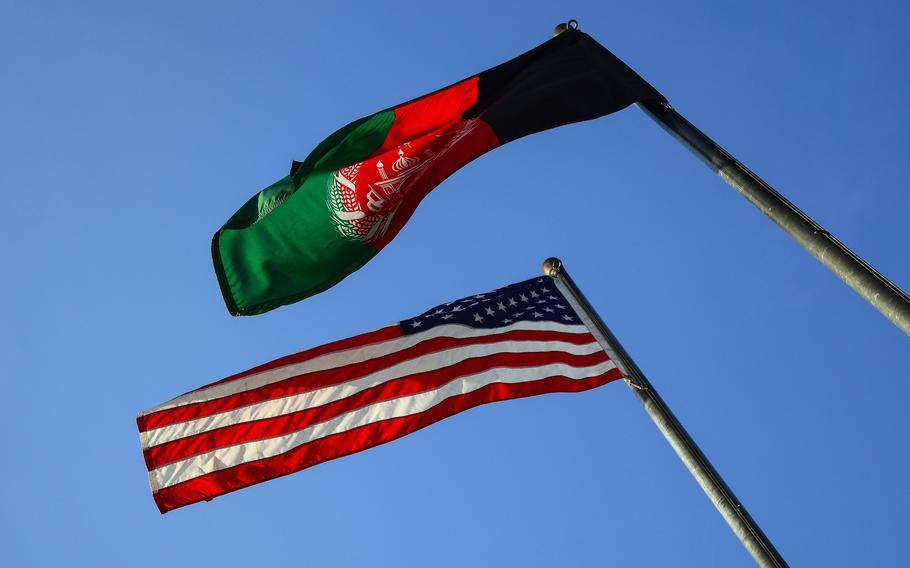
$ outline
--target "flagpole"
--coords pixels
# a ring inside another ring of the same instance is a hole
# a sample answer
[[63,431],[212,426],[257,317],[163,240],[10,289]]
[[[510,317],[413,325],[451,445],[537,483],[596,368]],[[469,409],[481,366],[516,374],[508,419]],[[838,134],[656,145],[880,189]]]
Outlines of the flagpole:
[[682,116],[666,101],[638,102],[639,107],[704,162],[728,184],[740,193],[826,266],[903,331],[910,336],[910,297],[831,234],[736,159]]
[[770,541],[711,464],[660,396],[575,284],[558,258],[549,258],[543,263],[544,274],[551,276],[580,310],[579,314],[586,316],[588,327],[601,336],[597,338],[623,373],[626,381],[649,415],[685,465],[758,565],[762,567],[781,568],[788,566]]

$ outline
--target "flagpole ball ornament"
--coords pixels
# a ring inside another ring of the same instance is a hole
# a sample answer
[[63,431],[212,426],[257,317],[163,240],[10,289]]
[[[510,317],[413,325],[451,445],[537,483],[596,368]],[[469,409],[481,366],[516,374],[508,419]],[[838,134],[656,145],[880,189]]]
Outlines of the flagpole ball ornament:
[[553,35],[554,37],[557,36],[563,32],[569,30],[578,30],[578,21],[574,19],[571,19],[567,22],[560,23],[554,28]]
[[543,263],[543,270],[544,274],[550,276],[554,276],[560,273],[562,269],[562,264],[561,260],[555,257],[548,257]]

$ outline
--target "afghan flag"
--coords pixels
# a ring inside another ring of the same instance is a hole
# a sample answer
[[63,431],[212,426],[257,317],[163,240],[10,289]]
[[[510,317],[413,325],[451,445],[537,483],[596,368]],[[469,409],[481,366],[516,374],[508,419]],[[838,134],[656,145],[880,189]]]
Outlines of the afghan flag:
[[213,263],[228,310],[233,315],[254,315],[322,292],[364,265],[395,237],[423,199],[436,186],[468,162],[502,144],[536,132],[613,113],[637,101],[663,100],[662,96],[620,60],[585,33],[572,29],[509,61],[437,91],[352,122],[322,141],[303,162],[293,162],[289,175],[261,191],[241,207],[212,238]]

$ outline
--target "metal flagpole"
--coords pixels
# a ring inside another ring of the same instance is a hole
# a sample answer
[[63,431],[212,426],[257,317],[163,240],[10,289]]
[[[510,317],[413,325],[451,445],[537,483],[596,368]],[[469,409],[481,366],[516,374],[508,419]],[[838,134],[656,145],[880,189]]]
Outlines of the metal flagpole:
[[[738,191],[820,261],[903,331],[910,336],[910,297],[769,185],[752,172],[682,116],[666,101],[649,101],[637,103],[653,119],[703,161],[728,184]],[[571,29],[578,29],[578,21],[573,19],[557,25],[553,31],[554,36]]]
[[650,101],[637,104],[666,130],[703,161],[727,183],[740,193],[826,266],[903,331],[910,336],[910,297],[774,189],[747,168],[682,116],[667,101]]
[[772,544],[670,410],[651,384],[571,279],[560,260],[556,258],[549,258],[543,264],[544,273],[551,276],[569,301],[576,305],[577,311],[622,372],[627,383],[643,405],[649,415],[680,458],[758,565],[763,567],[780,568],[788,566]]

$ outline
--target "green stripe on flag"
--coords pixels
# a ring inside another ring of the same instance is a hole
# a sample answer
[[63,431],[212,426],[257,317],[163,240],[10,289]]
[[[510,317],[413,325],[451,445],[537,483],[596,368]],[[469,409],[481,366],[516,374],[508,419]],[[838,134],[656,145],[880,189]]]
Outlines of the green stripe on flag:
[[364,160],[382,145],[394,120],[394,110],[388,110],[353,122],[328,137],[300,164],[295,164],[292,176],[287,176],[260,192],[241,207],[213,237],[212,250],[215,269],[225,301],[232,315],[253,315],[314,295],[332,286],[360,267],[376,254],[376,249],[344,236],[337,230],[327,203],[329,186],[337,170]]

